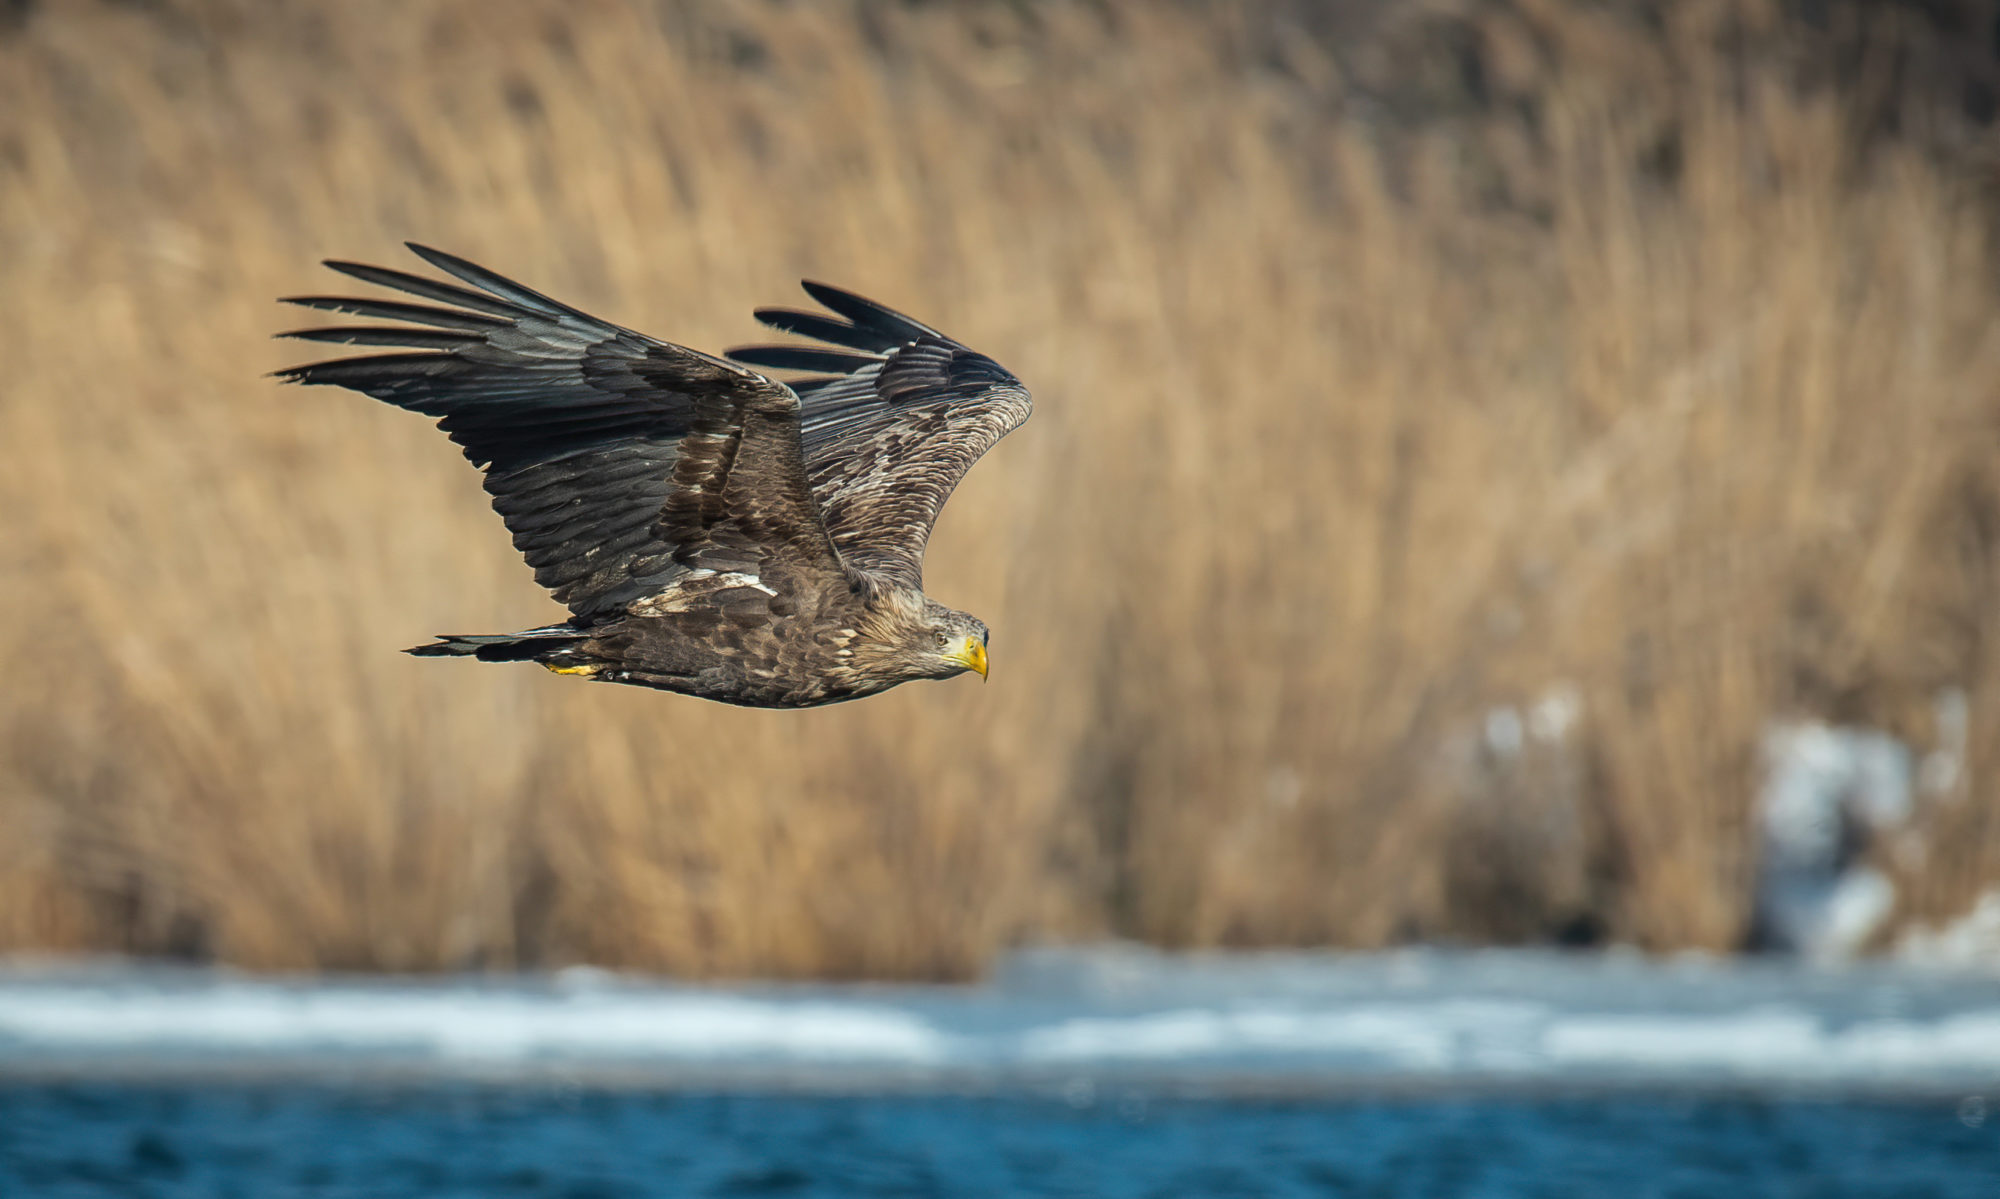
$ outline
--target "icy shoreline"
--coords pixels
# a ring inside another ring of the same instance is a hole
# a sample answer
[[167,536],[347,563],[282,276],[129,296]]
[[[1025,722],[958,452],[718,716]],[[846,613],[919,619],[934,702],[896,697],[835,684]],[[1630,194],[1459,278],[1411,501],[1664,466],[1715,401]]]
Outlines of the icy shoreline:
[[580,970],[532,980],[288,980],[120,964],[0,965],[0,1077],[237,1076],[476,1078],[709,1086],[791,1084],[845,1089],[1036,1084],[1088,1087],[1098,1080],[1230,1089],[1335,1090],[1360,1086],[1647,1086],[1929,1093],[2000,1090],[2000,979],[1875,965],[1824,970],[1764,963],[1513,952],[1173,957],[1114,947],[1019,954],[983,986],[684,986]]

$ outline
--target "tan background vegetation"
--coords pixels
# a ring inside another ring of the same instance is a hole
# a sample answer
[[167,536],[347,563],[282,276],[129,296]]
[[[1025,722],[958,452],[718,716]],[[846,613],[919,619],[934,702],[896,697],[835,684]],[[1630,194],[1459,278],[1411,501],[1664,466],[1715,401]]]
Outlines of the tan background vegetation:
[[[80,0],[32,8],[0,41],[0,950],[171,952],[272,968],[441,969],[587,962],[697,974],[962,976],[1020,940],[1128,936],[1179,946],[1610,938],[1656,949],[1737,947],[1749,929],[1760,738],[1772,719],[1808,717],[1878,726],[1930,747],[1940,694],[1970,703],[1965,766],[1877,856],[1899,884],[1898,926],[1952,917],[2000,873],[2000,478],[1995,403],[2000,361],[1983,160],[1907,78],[1913,30],[1895,21],[1795,30],[1781,10],[1744,4],[1327,6],[751,4],[182,0],[140,6]],[[863,704],[780,715],[395,652],[436,632],[510,631],[554,617],[457,453],[426,423],[341,391],[284,389],[259,376],[313,351],[267,338],[302,321],[270,298],[347,287],[312,264],[327,255],[409,266],[404,237],[448,248],[624,324],[710,349],[760,339],[748,314],[810,275],[878,296],[995,354],[1035,389],[1038,415],[970,476],[932,542],[930,590],[994,626],[993,681],[910,686]],[[1497,707],[1528,714],[1526,749],[1498,755],[1481,732]]]

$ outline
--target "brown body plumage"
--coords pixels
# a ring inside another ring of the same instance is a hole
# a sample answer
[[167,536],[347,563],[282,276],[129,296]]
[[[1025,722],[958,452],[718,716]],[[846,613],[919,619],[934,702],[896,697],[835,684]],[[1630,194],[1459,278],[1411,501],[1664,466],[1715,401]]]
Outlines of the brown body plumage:
[[[477,290],[382,268],[330,261],[333,269],[434,303],[300,296],[289,303],[405,324],[301,330],[285,336],[336,343],[405,347],[405,351],[296,367],[279,373],[294,382],[341,385],[433,417],[484,473],[487,491],[537,577],[572,613],[566,623],[509,635],[445,636],[410,653],[539,663],[553,670],[753,706],[802,707],[867,696],[909,680],[986,671],[986,626],[922,595],[921,560],[931,526],[958,481],[977,458],[1030,414],[1029,393],[998,363],[913,320],[845,291],[807,282],[806,290],[836,316],[772,308],[756,312],[765,323],[828,345],[743,347],[719,358],[607,324],[451,255],[412,245],[422,258]],[[820,372],[787,387],[748,366]]]

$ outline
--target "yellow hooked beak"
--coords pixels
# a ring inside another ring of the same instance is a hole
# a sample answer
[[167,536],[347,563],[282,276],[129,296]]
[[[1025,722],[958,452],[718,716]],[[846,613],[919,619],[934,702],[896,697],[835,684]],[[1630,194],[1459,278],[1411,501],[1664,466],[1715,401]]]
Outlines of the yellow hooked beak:
[[968,637],[958,652],[949,656],[952,660],[962,663],[968,668],[978,673],[984,681],[988,674],[988,661],[985,646],[981,643]]

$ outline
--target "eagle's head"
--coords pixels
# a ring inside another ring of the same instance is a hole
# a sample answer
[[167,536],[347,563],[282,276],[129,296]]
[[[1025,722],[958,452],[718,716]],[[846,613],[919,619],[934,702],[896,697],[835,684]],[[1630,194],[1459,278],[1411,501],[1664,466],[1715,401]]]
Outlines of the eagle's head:
[[976,617],[927,600],[921,625],[915,632],[913,649],[927,677],[948,678],[972,669],[985,679],[988,671],[987,643],[989,635],[987,626]]
[[854,667],[888,687],[912,679],[953,677],[971,669],[986,677],[988,630],[982,621],[926,598],[913,590],[880,594],[851,652]]

